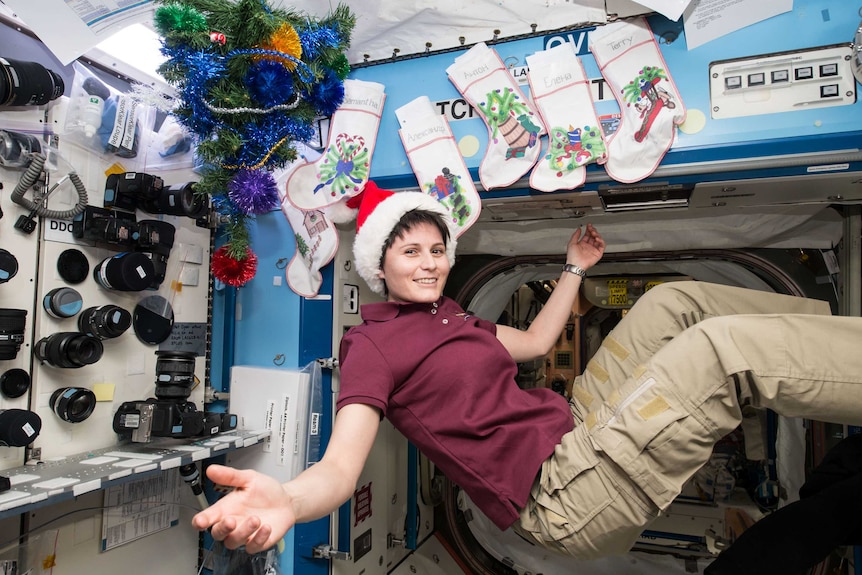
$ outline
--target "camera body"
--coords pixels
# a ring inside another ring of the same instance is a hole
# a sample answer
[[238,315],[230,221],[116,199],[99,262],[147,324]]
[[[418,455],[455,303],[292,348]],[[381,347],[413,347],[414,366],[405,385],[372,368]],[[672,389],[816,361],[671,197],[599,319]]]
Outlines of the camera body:
[[72,235],[76,238],[94,242],[110,249],[125,250],[134,246],[137,239],[137,222],[134,214],[120,211],[115,211],[88,205],[82,212],[73,218],[72,227]]
[[113,417],[113,429],[118,434],[131,437],[132,442],[148,442],[154,437],[185,438],[210,436],[221,432],[235,429],[237,425],[237,415],[221,412],[199,412],[193,402],[165,400],[157,398],[149,398],[142,401],[123,402]]
[[111,210],[94,206],[86,206],[85,210],[73,218],[72,235],[76,238],[90,241],[113,250],[138,252],[146,254],[152,262],[154,270],[153,280],[147,287],[157,289],[165,279],[169,256],[174,243],[176,228],[168,222],[157,220],[144,220],[136,221],[135,214],[117,210]]
[[111,174],[107,177],[103,203],[105,208],[114,208],[133,212],[143,204],[150,205],[152,201],[160,196],[164,188],[164,183],[161,177],[139,172],[126,172],[117,174]]
[[196,193],[193,182],[165,186],[162,178],[141,172],[126,172],[109,175],[106,180],[103,207],[132,211],[139,209],[151,214],[163,214],[185,216],[194,219],[204,218],[208,209],[208,203],[204,196]]
[[153,437],[185,438],[211,435],[235,429],[237,425],[237,415],[221,412],[206,412],[198,411],[194,403],[187,400],[195,381],[194,371],[195,363],[195,355],[190,352],[160,350],[156,352],[156,397],[140,401],[123,402],[115,413],[113,420],[113,428],[116,433],[125,436],[130,436],[133,442],[148,442]]

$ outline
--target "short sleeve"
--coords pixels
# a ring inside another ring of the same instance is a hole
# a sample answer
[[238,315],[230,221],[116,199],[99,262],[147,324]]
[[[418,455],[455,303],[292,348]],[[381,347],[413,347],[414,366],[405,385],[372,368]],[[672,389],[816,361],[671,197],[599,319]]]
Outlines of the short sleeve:
[[386,415],[390,397],[395,385],[391,368],[383,355],[374,343],[366,336],[351,329],[341,340],[339,355],[340,390],[336,405],[337,410],[349,404],[359,403],[373,406],[381,410],[383,416]]

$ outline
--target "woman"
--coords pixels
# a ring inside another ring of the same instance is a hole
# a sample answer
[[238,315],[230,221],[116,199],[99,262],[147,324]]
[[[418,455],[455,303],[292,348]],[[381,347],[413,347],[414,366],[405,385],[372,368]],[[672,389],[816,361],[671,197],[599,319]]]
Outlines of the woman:
[[192,520],[197,529],[211,528],[215,539],[253,552],[273,546],[293,524],[328,515],[351,496],[384,415],[468,495],[500,529],[513,528],[524,537],[547,548],[583,559],[626,552],[646,525],[673,501],[684,483],[708,460],[715,442],[740,424],[742,401],[788,415],[851,423],[862,421],[862,358],[853,351],[862,331],[858,318],[831,318],[824,302],[696,282],[672,282],[649,290],[610,334],[574,386],[571,402],[546,389],[522,390],[515,383],[516,363],[547,355],[568,319],[585,272],[601,259],[606,245],[592,224],[576,231],[568,242],[566,264],[552,296],[525,332],[470,316],[441,294],[454,258],[456,242],[443,206],[419,191],[393,194],[368,183],[359,209],[354,254],[358,272],[374,291],[386,295],[388,301],[362,306],[363,324],[348,331],[339,350],[341,385],[333,433],[322,460],[283,485],[256,472],[209,466],[208,476],[217,483],[238,488]]

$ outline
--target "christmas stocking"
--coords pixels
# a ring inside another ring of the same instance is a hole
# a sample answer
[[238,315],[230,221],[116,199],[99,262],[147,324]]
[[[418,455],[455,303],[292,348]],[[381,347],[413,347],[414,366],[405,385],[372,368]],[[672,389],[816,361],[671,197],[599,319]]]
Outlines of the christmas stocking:
[[330,121],[328,143],[321,157],[314,162],[299,166],[291,174],[286,187],[287,200],[300,210],[311,210],[332,204],[344,197],[350,197],[359,193],[367,181],[385,99],[383,84],[346,78],[344,82],[344,100],[333,115]]
[[643,17],[630,21],[620,21],[600,27],[590,34],[590,48],[604,78],[612,89],[621,110],[621,125],[609,140],[606,170],[613,179],[625,183],[636,182],[652,174],[673,142],[676,124],[682,123],[685,117],[685,109],[650,28]]
[[489,135],[488,147],[479,168],[480,181],[486,190],[511,185],[529,171],[537,161],[540,151],[539,137],[546,132],[538,114],[534,112],[531,102],[523,94],[495,51],[483,43],[479,43],[457,58],[447,69],[448,77],[469,103],[480,113],[488,129]]
[[412,168],[422,190],[436,199],[448,209],[457,230],[456,237],[461,235],[478,219],[481,208],[481,202],[445,117],[439,114],[426,96],[422,96],[395,110],[400,128],[399,133]]
[[564,43],[550,49],[538,52],[526,58],[529,70],[528,77],[533,101],[538,108],[549,134],[549,146],[530,176],[530,187],[547,192],[562,189],[573,189],[585,183],[586,172],[585,165],[592,162],[604,163],[607,159],[606,149],[601,127],[596,116],[588,80],[572,43]]
[[338,248],[338,233],[323,209],[301,210],[283,200],[281,207],[294,233],[296,244],[296,252],[286,268],[285,275],[289,286],[297,294],[304,297],[313,297],[317,295],[322,283],[322,276],[319,270],[332,260]]

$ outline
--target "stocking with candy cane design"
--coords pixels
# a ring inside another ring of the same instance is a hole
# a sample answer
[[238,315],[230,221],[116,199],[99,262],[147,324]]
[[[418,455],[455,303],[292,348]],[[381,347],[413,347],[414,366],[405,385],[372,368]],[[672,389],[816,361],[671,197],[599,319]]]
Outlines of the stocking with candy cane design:
[[512,184],[529,171],[536,162],[540,152],[539,136],[546,132],[539,116],[517,85],[496,52],[483,43],[479,43],[457,58],[447,69],[449,79],[470,104],[479,112],[488,129],[489,135],[488,148],[479,168],[480,181],[485,189],[504,187]]
[[619,128],[610,138],[608,146],[609,158],[604,168],[612,178],[623,183],[636,182],[652,174],[673,142],[676,126],[684,121],[686,112],[649,25],[643,17],[630,21],[620,21],[600,27],[590,34],[590,48],[604,78],[612,89],[621,110],[621,123]]
[[422,96],[395,110],[400,127],[399,133],[413,171],[422,190],[438,200],[449,211],[458,237],[479,218],[481,202],[470,175],[461,156],[447,121],[434,107],[427,96]]
[[347,197],[352,197],[360,192],[367,181],[385,99],[383,84],[346,78],[344,82],[344,100],[333,115],[330,123],[328,143],[321,157],[314,162],[299,166],[291,174],[286,184],[287,200],[301,210],[311,210],[327,206]]
[[564,43],[526,57],[531,95],[549,131],[549,144],[547,150],[531,173],[530,187],[547,192],[563,189],[573,189],[584,184],[586,176],[586,165],[593,162],[603,163],[608,159],[602,129],[596,116],[588,80],[572,43]]

